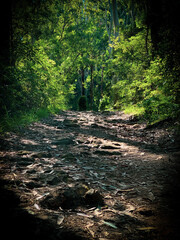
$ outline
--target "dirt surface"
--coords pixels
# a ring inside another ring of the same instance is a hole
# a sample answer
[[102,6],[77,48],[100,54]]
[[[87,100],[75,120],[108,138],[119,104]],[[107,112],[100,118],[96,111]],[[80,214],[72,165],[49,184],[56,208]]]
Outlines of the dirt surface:
[[179,172],[180,168],[180,160],[179,137],[174,129],[165,124],[149,128],[145,123],[140,123],[132,116],[117,112],[106,112],[102,113],[65,111],[50,117],[21,130],[17,133],[11,132],[0,138],[0,164],[1,170],[0,191],[1,235],[8,239],[14,238],[38,240],[42,239],[59,240],[69,239],[130,240],[173,240],[180,239],[179,227],[180,223],[180,196],[179,192],[180,186]]

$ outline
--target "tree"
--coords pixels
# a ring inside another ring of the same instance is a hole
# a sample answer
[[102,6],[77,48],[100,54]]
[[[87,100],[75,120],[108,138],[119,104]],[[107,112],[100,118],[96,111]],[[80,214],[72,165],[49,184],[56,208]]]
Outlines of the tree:
[[7,15],[9,19],[6,23],[6,29],[2,28],[4,38],[2,43],[0,73],[1,79],[0,94],[1,108],[4,115],[16,115],[21,112],[42,108],[53,109],[78,109],[78,102],[81,95],[86,98],[88,108],[93,110],[114,109],[120,110],[131,105],[144,109],[145,114],[155,119],[158,115],[154,108],[158,109],[159,118],[167,116],[165,109],[167,109],[168,115],[177,113],[179,98],[178,92],[179,86],[179,33],[178,16],[175,21],[172,17],[177,11],[179,4],[177,0],[172,3],[166,0],[158,2],[145,0],[141,1],[135,0],[114,0],[96,1],[92,0],[84,1],[80,0],[64,1],[54,0],[46,1],[40,0],[36,1],[16,0],[10,8],[6,7]]
[[119,21],[117,8],[117,4],[116,0],[112,0],[112,5],[113,19],[114,27],[114,31],[115,39],[119,34]]

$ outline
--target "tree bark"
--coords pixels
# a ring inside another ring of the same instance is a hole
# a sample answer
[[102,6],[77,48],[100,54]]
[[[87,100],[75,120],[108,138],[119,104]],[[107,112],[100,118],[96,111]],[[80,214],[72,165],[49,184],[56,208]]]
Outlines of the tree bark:
[[81,71],[81,77],[82,91],[82,96],[86,95],[85,94],[85,88],[84,84],[85,80],[84,75],[84,69],[82,66]]
[[91,79],[90,92],[91,105],[91,109],[93,109],[93,102],[94,96],[93,91],[94,93],[94,87],[93,74],[93,65],[91,65]]
[[116,0],[112,0],[112,6],[113,18],[114,28],[114,32],[115,38],[118,37],[119,33],[119,21],[117,8],[117,4]]
[[149,26],[147,26],[146,33],[145,41],[145,45],[147,57],[149,57],[148,44],[148,40],[149,30]]
[[[111,43],[111,38],[113,23],[113,17],[112,6],[110,0],[109,0],[109,4],[110,16],[110,23],[108,27],[107,12],[106,10],[106,27],[109,38],[109,45],[111,45],[112,41]],[[109,46],[109,53],[111,56],[112,52],[112,48],[113,47]]]
[[103,72],[104,74],[104,66],[102,66],[101,79],[101,99],[103,96],[103,87],[104,77]]

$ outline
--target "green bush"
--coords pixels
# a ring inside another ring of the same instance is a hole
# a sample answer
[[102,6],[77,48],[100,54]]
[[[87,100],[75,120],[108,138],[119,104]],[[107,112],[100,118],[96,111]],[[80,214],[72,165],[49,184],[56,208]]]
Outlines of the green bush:
[[38,121],[49,116],[51,112],[48,109],[44,108],[39,108],[41,109],[34,109],[27,111],[20,111],[15,113],[17,114],[12,115],[7,112],[8,113],[4,114],[0,121],[0,133],[6,132],[18,129],[26,126],[32,123],[33,122]]
[[104,95],[102,99],[100,101],[99,105],[99,109],[97,110],[102,111],[109,109],[110,109],[110,98],[108,96]]
[[78,101],[79,112],[80,111],[86,111],[87,109],[87,100],[86,96],[81,96]]
[[169,116],[174,117],[176,117],[176,113],[178,112],[179,106],[176,104],[174,102],[173,96],[166,96],[161,93],[162,94],[152,94],[153,92],[142,102],[142,104],[145,109],[145,115],[149,122],[152,122],[156,120],[162,120],[168,118]]

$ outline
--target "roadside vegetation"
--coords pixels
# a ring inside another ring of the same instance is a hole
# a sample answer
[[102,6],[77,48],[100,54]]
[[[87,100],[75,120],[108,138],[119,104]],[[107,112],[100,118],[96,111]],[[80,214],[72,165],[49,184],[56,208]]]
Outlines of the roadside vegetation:
[[[169,118],[177,118],[180,112],[179,103],[180,98],[179,93],[179,65],[179,25],[177,19],[179,2],[174,0],[174,6],[166,0],[160,5],[147,1],[115,0],[95,1],[91,0],[87,1],[78,0],[66,1],[53,0],[49,1],[29,1],[19,0],[12,3],[11,7],[6,7],[7,22],[2,35],[4,39],[1,52],[0,67],[0,108],[1,114],[0,131],[6,131],[19,125],[24,125],[60,110],[125,111],[139,116],[151,123]],[[85,106],[79,106],[79,99],[84,99]]]

